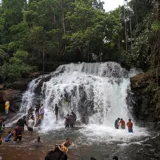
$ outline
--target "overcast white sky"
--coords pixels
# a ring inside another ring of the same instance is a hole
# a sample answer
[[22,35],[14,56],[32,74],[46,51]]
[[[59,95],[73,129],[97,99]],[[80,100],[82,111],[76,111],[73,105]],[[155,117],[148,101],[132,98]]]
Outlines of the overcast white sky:
[[[105,2],[104,7],[105,10],[108,11],[113,10],[119,6],[119,5],[123,5],[124,4],[124,0],[101,0]],[[1,0],[0,1],[1,3]]]
[[104,7],[105,10],[108,11],[113,10],[119,6],[119,5],[123,5],[124,4],[124,0],[101,0],[105,2]]

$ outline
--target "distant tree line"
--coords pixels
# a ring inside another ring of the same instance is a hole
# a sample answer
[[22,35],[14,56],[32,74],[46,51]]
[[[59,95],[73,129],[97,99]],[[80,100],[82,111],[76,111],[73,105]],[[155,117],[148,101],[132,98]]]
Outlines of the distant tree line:
[[[151,48],[149,44],[150,36],[152,36],[153,30],[159,29],[159,20],[153,21],[153,5],[152,0],[131,0],[126,7],[122,6],[113,11],[106,13],[103,8],[103,2],[99,0],[29,0],[28,2],[25,0],[2,0],[2,3],[0,7],[0,78],[4,80],[11,81],[17,80],[30,72],[37,70],[44,71],[46,70],[46,64],[52,62],[62,62],[66,63],[75,62],[90,62],[113,61],[118,62],[126,66],[133,66],[143,68],[143,69],[149,66],[149,57],[151,54]],[[126,43],[127,45],[127,51],[126,48]]]

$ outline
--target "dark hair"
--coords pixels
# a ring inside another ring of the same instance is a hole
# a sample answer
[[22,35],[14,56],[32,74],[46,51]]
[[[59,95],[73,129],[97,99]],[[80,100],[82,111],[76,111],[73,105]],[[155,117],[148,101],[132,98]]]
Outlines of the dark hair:
[[114,160],[118,160],[118,156],[114,156],[113,159]]
[[131,119],[128,120],[131,121]]
[[22,119],[26,119],[26,116],[23,116]]
[[92,156],[90,160],[97,160],[93,157]]
[[69,138],[66,138],[66,140],[69,140]]

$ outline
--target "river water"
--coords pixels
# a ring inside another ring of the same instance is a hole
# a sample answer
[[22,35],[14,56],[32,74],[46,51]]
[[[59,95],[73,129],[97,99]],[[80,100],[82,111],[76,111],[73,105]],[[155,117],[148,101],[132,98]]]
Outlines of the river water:
[[[34,80],[30,83],[28,89],[23,96],[20,111],[8,124],[9,127],[20,118],[28,113],[28,110],[32,109],[34,115],[36,108],[41,103],[43,103],[45,111],[44,119],[37,133],[42,137],[44,146],[40,147],[41,152],[36,156],[32,153],[35,159],[43,159],[48,149],[52,149],[53,145],[62,143],[65,138],[69,137],[73,142],[72,146],[70,147],[68,155],[70,160],[89,160],[91,156],[95,157],[98,160],[112,159],[113,155],[118,155],[121,159],[126,160],[131,159],[129,160],[151,159],[143,154],[139,154],[142,150],[142,144],[148,141],[154,134],[149,133],[146,128],[142,128],[137,125],[132,116],[132,107],[134,102],[132,98],[132,92],[130,88],[130,77],[138,73],[136,70],[127,71],[118,64],[113,62],[108,62],[106,63],[91,63],[93,64],[86,63],[62,65],[54,72],[47,75],[41,76]],[[76,113],[78,122],[82,122],[83,117],[87,117],[88,125],[82,124],[73,129],[64,129],[64,116],[72,111],[72,110]],[[128,133],[127,129],[123,130],[116,130],[114,127],[114,122],[118,117],[122,118],[127,122],[130,117],[134,124],[134,133]],[[56,120],[54,110],[55,103],[59,105],[59,119],[57,123]],[[26,142],[20,145],[23,151],[24,144],[27,146]],[[34,148],[30,144],[31,139],[28,139],[30,148]],[[28,152],[31,153],[27,148]]]

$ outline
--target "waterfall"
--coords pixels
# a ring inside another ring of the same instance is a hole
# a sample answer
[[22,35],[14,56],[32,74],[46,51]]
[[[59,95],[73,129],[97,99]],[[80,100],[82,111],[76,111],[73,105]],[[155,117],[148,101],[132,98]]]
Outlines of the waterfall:
[[20,111],[23,115],[27,114],[30,109],[34,110],[38,107],[40,103],[43,103],[45,109],[45,113],[43,122],[42,126],[46,126],[50,129],[54,128],[55,118],[56,120],[54,110],[55,104],[58,104],[59,108],[59,114],[60,116],[59,121],[64,121],[64,116],[69,113],[73,110],[77,114],[77,119],[81,121],[85,117],[87,117],[89,124],[101,124],[106,125],[113,126],[114,121],[119,117],[127,120],[132,116],[129,114],[128,105],[126,100],[130,89],[130,81],[129,72],[121,67],[118,63],[112,62],[107,62],[105,63],[89,63],[73,64],[63,65],[57,68],[57,70],[47,75],[43,75],[37,78],[30,82],[28,89],[23,95]]

